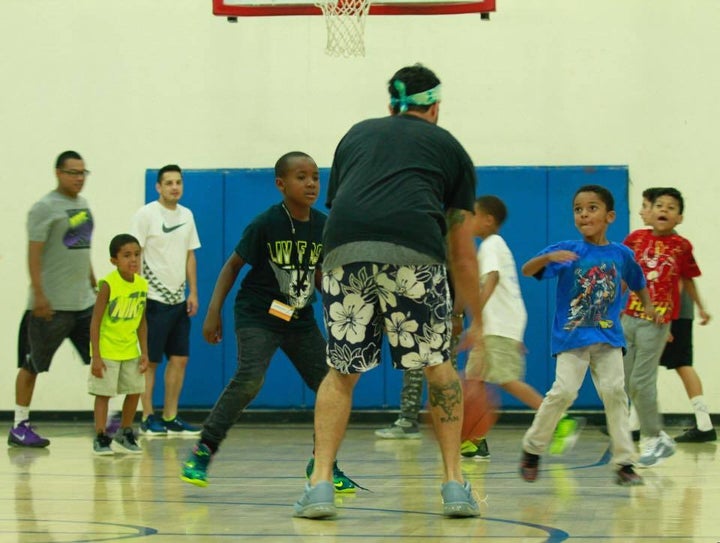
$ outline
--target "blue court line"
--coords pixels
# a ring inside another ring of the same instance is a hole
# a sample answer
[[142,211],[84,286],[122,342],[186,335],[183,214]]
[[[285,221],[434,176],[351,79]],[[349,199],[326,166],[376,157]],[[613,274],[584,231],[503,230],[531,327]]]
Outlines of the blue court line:
[[23,530],[11,531],[2,531],[1,533],[27,534],[76,535],[80,535],[86,539],[73,539],[73,543],[92,543],[110,540],[131,539],[158,534],[158,530],[148,527],[126,524],[92,521],[53,520],[17,518],[10,519],[0,519],[1,520],[10,520],[14,522],[49,523],[54,524],[59,523],[98,526],[109,526],[126,529],[132,529],[136,531],[135,533],[116,533],[102,532],[92,536],[87,532],[78,533],[78,531],[64,532],[55,531],[51,532],[35,530],[21,531]]

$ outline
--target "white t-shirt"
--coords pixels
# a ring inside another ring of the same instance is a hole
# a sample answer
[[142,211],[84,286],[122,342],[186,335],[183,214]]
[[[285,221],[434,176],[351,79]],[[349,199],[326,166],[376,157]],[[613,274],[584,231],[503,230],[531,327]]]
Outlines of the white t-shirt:
[[495,271],[499,272],[499,279],[495,289],[483,309],[483,324],[484,334],[506,337],[522,342],[527,321],[527,314],[519,286],[515,261],[505,241],[501,236],[494,234],[483,240],[477,253],[481,282],[488,273]]
[[148,280],[148,299],[168,304],[177,304],[185,301],[186,265],[188,251],[200,248],[200,243],[192,212],[187,208],[178,204],[174,211],[163,207],[157,200],[140,208],[132,218],[131,233],[138,239],[143,250],[143,266],[142,275]]

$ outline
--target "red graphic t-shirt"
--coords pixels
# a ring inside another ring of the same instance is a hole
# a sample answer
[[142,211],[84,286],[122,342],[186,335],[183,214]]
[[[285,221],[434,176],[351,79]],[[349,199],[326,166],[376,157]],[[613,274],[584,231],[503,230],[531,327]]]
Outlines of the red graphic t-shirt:
[[[658,236],[654,235],[651,229],[640,229],[629,234],[623,242],[635,253],[635,259],[640,265],[646,278],[650,298],[666,323],[678,318],[680,307],[680,281],[685,278],[698,277],[701,273],[693,255],[692,245],[688,240],[677,234]],[[642,303],[636,295],[631,293],[624,313],[633,317],[649,319],[643,311]]]

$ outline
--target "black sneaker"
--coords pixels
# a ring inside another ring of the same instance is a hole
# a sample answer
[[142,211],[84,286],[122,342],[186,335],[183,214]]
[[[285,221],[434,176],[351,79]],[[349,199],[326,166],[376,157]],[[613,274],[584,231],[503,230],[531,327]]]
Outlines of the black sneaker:
[[697,428],[697,426],[693,426],[693,427],[685,429],[684,433],[674,438],[676,442],[683,443],[698,443],[716,441],[717,439],[716,430],[712,428],[706,431],[702,431]]
[[522,458],[521,456],[520,471],[521,477],[527,482],[533,482],[537,479],[540,456],[523,451]]
[[98,456],[110,456],[115,454],[111,447],[112,438],[105,434],[98,434],[94,440],[93,445],[93,453]]

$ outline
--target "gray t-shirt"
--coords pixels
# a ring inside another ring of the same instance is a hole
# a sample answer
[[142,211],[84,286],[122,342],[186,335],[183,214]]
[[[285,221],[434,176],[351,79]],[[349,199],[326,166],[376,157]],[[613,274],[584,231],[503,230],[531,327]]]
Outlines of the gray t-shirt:
[[[93,227],[93,218],[86,200],[82,197],[71,198],[53,190],[33,205],[28,214],[27,229],[29,241],[43,242],[41,273],[43,290],[54,310],[78,311],[94,305],[95,295],[90,282],[91,265],[90,250]],[[34,295],[30,287],[28,299],[28,309],[34,308]]]

